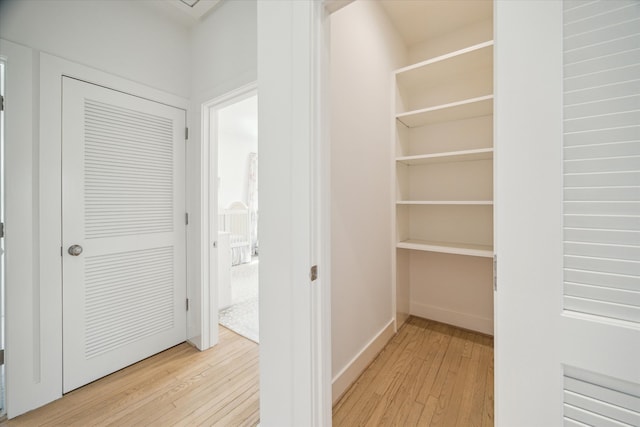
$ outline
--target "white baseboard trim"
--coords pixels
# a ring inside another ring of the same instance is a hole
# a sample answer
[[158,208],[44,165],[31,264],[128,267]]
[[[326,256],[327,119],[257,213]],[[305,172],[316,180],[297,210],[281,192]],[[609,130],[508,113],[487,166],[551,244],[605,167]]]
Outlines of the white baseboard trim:
[[468,314],[445,309],[429,305],[412,302],[410,305],[410,314],[415,316],[433,320],[486,334],[490,335],[494,335],[493,318],[485,318]]
[[391,319],[383,329],[365,345],[363,349],[332,379],[332,401],[334,405],[339,400],[349,387],[369,365],[394,335],[395,320]]

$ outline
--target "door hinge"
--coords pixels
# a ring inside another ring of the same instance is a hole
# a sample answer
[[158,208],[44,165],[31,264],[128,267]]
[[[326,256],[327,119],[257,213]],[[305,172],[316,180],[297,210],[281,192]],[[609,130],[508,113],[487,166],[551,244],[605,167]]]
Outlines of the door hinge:
[[188,225],[189,223],[189,214],[187,213],[185,213],[185,225]]
[[189,300],[187,297],[186,302],[186,311],[190,310],[189,309]]
[[4,96],[0,95],[0,111],[4,111]]
[[310,277],[311,281],[313,281],[317,280],[318,276],[318,267],[319,266],[315,265],[311,267],[310,272]]
[[493,261],[493,285],[494,291],[497,291],[497,254],[494,254]]
[[0,349],[0,366],[4,365],[4,349]]
[[0,238],[4,238],[5,236],[4,227],[4,223],[1,223],[0,221]]
[[187,127],[185,127],[185,140],[188,140],[189,138],[189,128]]

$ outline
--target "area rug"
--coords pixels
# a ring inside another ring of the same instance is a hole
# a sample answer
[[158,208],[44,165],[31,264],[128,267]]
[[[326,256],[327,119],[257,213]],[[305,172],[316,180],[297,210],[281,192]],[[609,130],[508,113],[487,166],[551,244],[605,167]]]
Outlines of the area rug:
[[231,276],[231,305],[219,311],[219,323],[223,326],[257,343],[259,342],[259,324],[258,271],[258,261],[257,258],[248,263],[232,267]]

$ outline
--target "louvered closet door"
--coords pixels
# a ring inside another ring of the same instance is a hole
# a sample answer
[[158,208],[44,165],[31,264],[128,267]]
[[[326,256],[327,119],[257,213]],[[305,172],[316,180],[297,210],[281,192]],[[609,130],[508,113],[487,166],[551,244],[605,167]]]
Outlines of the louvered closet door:
[[496,424],[508,426],[640,426],[640,2],[636,0],[566,0],[561,2],[525,0],[517,2],[497,2],[498,97],[497,101],[498,239],[496,367]]
[[563,82],[564,86],[563,185],[563,223],[564,257],[563,310],[560,323],[565,343],[561,356],[564,373],[564,424],[570,426],[597,425],[640,426],[640,2],[636,0],[601,0],[589,2],[565,1],[563,5]]
[[[185,200],[184,137],[186,111],[69,78],[63,78],[63,225],[63,364],[64,392],[69,391],[186,340]],[[68,249],[74,245],[81,247],[82,253],[73,256]]]

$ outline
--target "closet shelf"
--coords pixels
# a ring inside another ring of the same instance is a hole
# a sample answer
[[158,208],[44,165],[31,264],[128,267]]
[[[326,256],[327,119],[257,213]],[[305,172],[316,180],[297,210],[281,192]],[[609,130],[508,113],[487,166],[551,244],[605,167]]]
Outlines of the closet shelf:
[[485,148],[483,149],[465,150],[461,151],[447,152],[431,154],[408,156],[398,157],[395,161],[408,165],[422,165],[434,163],[459,162],[493,159],[493,148]]
[[493,257],[493,246],[458,243],[440,242],[436,242],[420,240],[406,240],[397,243],[396,247],[398,248],[422,251],[443,253],[472,256],[491,258]]
[[491,40],[439,56],[399,69],[395,72],[397,84],[406,89],[410,89],[416,87],[423,87],[426,81],[431,86],[439,85],[454,78],[459,79],[464,77],[459,74],[472,74],[480,69],[493,67],[493,48],[494,42]]
[[460,201],[448,200],[438,201],[434,200],[424,201],[414,201],[397,201],[396,204],[399,205],[493,205],[493,200],[482,200],[472,201],[466,200]]
[[417,127],[433,123],[459,120],[493,114],[493,94],[479,97],[467,99],[455,102],[402,113],[396,115],[397,120],[409,128]]

